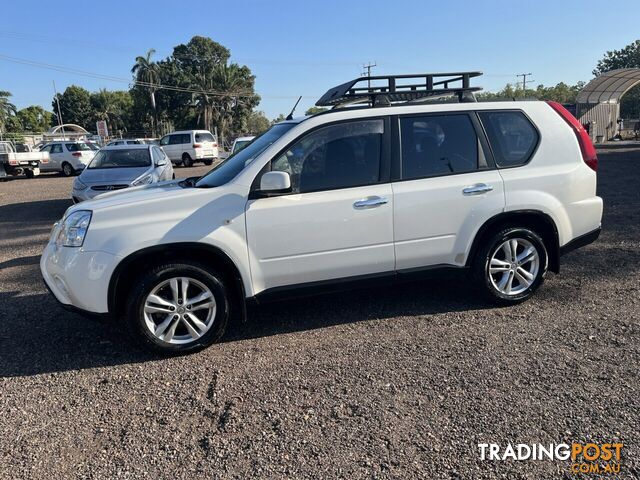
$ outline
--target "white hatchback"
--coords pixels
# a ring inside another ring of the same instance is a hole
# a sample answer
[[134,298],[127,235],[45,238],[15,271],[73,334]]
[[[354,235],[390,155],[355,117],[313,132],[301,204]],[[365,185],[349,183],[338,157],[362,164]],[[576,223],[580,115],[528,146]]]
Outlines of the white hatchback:
[[[384,87],[354,87],[361,79],[332,88],[317,104],[328,107],[360,99],[375,107],[341,107],[309,117],[280,122],[201,178],[130,188],[70,207],[54,229],[41,259],[42,277],[60,303],[79,312],[122,318],[133,336],[149,349],[170,353],[198,350],[220,339],[232,315],[243,317],[246,304],[292,293],[321,291],[326,285],[362,285],[365,280],[393,281],[437,271],[468,272],[470,281],[483,296],[502,304],[514,304],[530,298],[543,282],[547,271],[560,272],[560,255],[594,241],[600,233],[603,200],[596,195],[597,154],[583,126],[557,102],[465,102],[472,90],[465,85],[456,90],[462,103],[419,103],[420,98],[453,91],[436,74],[390,77]],[[411,89],[398,91],[409,80]]]
[[95,155],[96,151],[84,142],[66,141],[53,141],[43,146],[40,151],[49,153],[49,163],[41,165],[41,171],[55,171],[60,172],[66,176],[70,176],[82,171],[88,165]]

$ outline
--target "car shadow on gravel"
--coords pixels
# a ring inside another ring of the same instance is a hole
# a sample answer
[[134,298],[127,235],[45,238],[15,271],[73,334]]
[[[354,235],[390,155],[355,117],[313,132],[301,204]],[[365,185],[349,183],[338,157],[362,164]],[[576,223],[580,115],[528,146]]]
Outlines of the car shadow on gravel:
[[[164,357],[144,352],[128,340],[115,322],[91,320],[62,309],[49,294],[19,296],[18,292],[0,292],[0,320],[4,328],[0,331],[0,377],[17,377],[159,360]],[[356,290],[270,303],[250,309],[246,323],[235,322],[231,324],[222,342],[240,342],[244,340],[373,320],[389,320],[398,317],[419,315],[424,316],[447,312],[489,308],[487,304],[475,296],[459,288],[459,284],[448,280],[407,284]]]

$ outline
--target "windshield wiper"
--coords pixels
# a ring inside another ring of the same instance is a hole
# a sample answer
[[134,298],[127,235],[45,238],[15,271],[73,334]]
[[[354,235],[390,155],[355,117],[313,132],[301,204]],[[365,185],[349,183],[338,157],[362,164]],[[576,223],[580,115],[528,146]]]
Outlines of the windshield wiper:
[[195,187],[196,183],[199,179],[201,177],[194,176],[193,177],[189,177],[179,182],[178,183],[179,186],[183,188],[191,188]]

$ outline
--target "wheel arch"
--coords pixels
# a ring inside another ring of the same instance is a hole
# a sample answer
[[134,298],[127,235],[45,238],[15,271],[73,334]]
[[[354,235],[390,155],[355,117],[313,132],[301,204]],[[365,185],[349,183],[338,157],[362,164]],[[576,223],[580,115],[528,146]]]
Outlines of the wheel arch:
[[246,300],[245,287],[241,273],[231,258],[222,250],[214,246],[193,242],[179,242],[148,247],[132,253],[123,259],[116,267],[109,281],[108,296],[107,301],[109,314],[115,317],[122,316],[126,302],[122,298],[136,279],[139,273],[147,270],[150,266],[166,260],[174,261],[189,260],[202,264],[215,267],[228,280],[231,287],[232,297],[230,301],[232,314],[237,314],[243,322],[246,318]]
[[480,228],[475,236],[470,250],[466,260],[466,266],[470,266],[480,246],[487,238],[491,234],[502,228],[510,226],[527,227],[532,229],[542,237],[548,252],[548,269],[558,274],[560,267],[560,252],[558,231],[555,221],[547,214],[537,210],[518,210],[516,211],[502,212],[486,221]]

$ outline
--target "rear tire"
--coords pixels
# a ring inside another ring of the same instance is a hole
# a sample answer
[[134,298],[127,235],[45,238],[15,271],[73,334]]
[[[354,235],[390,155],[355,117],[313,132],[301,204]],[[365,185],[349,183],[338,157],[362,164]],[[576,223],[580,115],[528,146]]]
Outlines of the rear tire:
[[186,153],[184,153],[182,157],[182,164],[186,167],[192,167],[194,163],[191,157]]
[[128,298],[125,321],[127,329],[133,338],[145,349],[153,352],[170,355],[194,352],[202,349],[220,340],[224,333],[229,319],[229,296],[224,283],[224,277],[216,272],[211,271],[201,264],[186,261],[182,262],[160,264],[139,278]]
[[208,159],[203,161],[204,165],[209,166],[211,166],[213,162],[213,160]]
[[33,170],[27,169],[26,171],[25,169],[25,174],[26,178],[30,179],[34,178],[35,174],[34,174]]
[[63,176],[68,177],[74,175],[75,171],[72,166],[68,163],[64,162],[61,167],[61,172]]
[[485,298],[495,303],[506,305],[520,303],[530,298],[543,282],[546,274],[548,263],[548,254],[543,240],[536,232],[524,227],[508,227],[489,238],[479,248],[472,267],[472,274],[476,285]]

